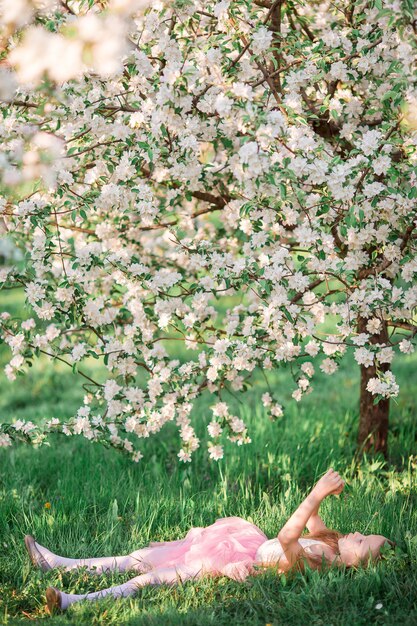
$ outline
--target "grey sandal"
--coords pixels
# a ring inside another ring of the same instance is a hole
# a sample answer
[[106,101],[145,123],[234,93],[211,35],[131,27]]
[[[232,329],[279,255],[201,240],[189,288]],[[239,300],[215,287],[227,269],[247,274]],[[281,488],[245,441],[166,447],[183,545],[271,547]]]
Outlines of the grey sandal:
[[51,614],[62,610],[62,597],[60,591],[54,587],[48,587],[46,590],[46,596],[48,609]]
[[48,571],[52,568],[39,551],[36,546],[34,537],[30,535],[25,535],[24,540],[25,544],[33,565],[36,567],[40,567],[44,572]]

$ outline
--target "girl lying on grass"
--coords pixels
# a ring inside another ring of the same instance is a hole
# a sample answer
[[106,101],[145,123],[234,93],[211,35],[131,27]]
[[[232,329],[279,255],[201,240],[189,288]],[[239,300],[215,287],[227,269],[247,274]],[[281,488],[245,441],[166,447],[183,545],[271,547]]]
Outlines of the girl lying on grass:
[[[261,571],[263,567],[274,567],[279,574],[294,568],[302,569],[304,560],[313,568],[320,569],[323,564],[352,567],[379,557],[381,548],[385,542],[392,543],[382,535],[363,535],[357,532],[344,535],[326,527],[318,513],[321,502],[328,496],[341,494],[345,483],[336,471],[330,469],[320,479],[306,498],[285,524],[275,539],[269,540],[257,526],[239,517],[222,518],[206,528],[192,528],[183,539],[167,542],[153,543],[126,556],[74,559],[58,556],[39,544],[30,536],[25,536],[25,543],[33,563],[45,571],[60,566],[67,570],[86,566],[89,572],[100,574],[110,570],[126,571],[131,569],[139,574],[126,583],[97,592],[80,595],[65,593],[53,587],[47,587],[46,594],[48,607],[51,612],[56,609],[66,610],[71,604],[84,600],[97,600],[110,594],[114,597],[133,595],[140,587],[148,585],[168,584],[204,576],[226,576],[240,581]],[[301,537],[305,527],[309,529],[309,535]]]

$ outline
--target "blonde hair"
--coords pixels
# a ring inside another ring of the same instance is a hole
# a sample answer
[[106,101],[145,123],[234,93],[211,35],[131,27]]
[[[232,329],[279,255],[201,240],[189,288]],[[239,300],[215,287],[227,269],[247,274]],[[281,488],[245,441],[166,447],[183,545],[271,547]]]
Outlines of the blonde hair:
[[335,553],[339,553],[339,549],[338,544],[339,539],[343,537],[344,535],[338,531],[329,529],[324,530],[315,533],[309,533],[303,536],[303,538],[314,539],[326,543]]
[[[323,542],[329,546],[337,557],[339,554],[338,540],[345,535],[335,530],[327,529],[325,530],[306,534],[301,538],[308,539],[312,539]],[[312,569],[321,569],[323,565],[323,555],[313,554],[303,551],[297,558],[295,563],[291,569],[295,569],[299,571],[304,571],[306,561]],[[330,565],[330,563],[326,560],[325,562]]]

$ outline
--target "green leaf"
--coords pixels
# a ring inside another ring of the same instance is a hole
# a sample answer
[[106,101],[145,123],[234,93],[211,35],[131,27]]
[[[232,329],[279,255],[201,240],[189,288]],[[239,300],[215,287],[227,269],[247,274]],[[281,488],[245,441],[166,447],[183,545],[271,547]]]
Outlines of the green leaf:
[[290,313],[285,309],[283,310],[285,311],[283,311],[286,318],[292,323],[294,323],[294,321]]

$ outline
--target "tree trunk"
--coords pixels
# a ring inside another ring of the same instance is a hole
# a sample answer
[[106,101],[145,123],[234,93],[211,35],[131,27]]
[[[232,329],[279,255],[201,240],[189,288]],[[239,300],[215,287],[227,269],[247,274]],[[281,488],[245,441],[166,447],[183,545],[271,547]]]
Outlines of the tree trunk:
[[[375,364],[367,368],[361,365],[360,402],[360,415],[358,437],[358,452],[368,451],[381,452],[386,457],[388,451],[387,446],[389,418],[389,407],[390,403],[389,398],[381,400],[378,404],[373,404],[375,396],[367,390],[367,385],[369,380],[377,376]],[[388,341],[388,334],[386,322],[382,320],[383,324],[380,332],[372,336],[371,343],[377,343],[386,344]],[[358,333],[367,332],[366,327],[368,320],[364,318],[358,318]],[[390,370],[390,363],[379,365],[380,370],[385,372]]]

